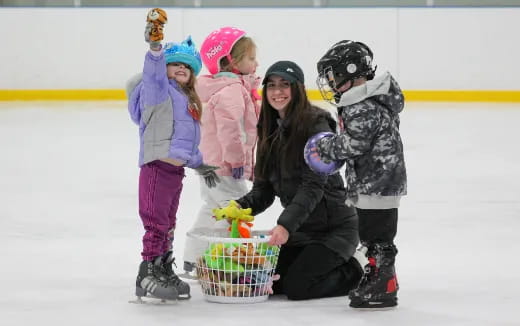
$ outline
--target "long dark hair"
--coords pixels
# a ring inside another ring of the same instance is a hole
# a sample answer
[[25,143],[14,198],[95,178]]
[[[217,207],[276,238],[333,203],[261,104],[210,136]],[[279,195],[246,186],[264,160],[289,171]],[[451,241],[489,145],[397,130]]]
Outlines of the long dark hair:
[[196,78],[194,71],[192,67],[188,65],[186,65],[190,71],[190,77],[188,81],[184,85],[180,85],[181,88],[184,92],[188,98],[189,103],[193,106],[198,113],[199,117],[202,116],[202,106],[201,101],[198,95],[195,90]]
[[282,170],[287,171],[296,168],[303,163],[303,149],[309,135],[309,131],[314,121],[313,117],[318,109],[312,106],[307,97],[305,87],[302,83],[297,81],[290,84],[291,94],[291,99],[285,111],[285,117],[280,128],[277,120],[280,118],[278,112],[269,103],[267,99],[267,90],[266,83],[263,87],[261,111],[257,128],[258,137],[257,158],[257,165],[255,171],[255,178],[261,180],[266,178],[270,169],[270,164],[273,157],[273,153],[284,153],[284,159],[280,162]]

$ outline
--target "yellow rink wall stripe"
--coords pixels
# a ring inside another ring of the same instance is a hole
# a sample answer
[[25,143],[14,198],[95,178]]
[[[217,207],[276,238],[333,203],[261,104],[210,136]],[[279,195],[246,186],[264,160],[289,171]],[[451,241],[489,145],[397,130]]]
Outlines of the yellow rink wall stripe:
[[476,91],[470,91],[466,90],[458,91],[424,91],[414,90],[406,91],[403,92],[407,101],[432,101],[455,102],[520,102],[520,91],[486,91],[482,90]]
[[[48,89],[38,90],[12,90],[0,89],[0,101],[23,101],[46,100],[65,100],[91,101],[104,100],[126,100],[126,95],[124,89],[58,89],[52,90]],[[407,101],[467,102],[520,102],[520,90],[462,90],[458,91],[448,90],[404,90],[405,97]],[[308,95],[311,100],[322,100],[319,90],[308,90]]]
[[124,89],[68,89],[66,90],[0,90],[0,101],[21,101],[44,100],[76,100],[80,101],[99,100],[126,100],[126,95]]
[[[403,90],[406,101],[449,102],[520,102],[520,90],[514,91],[488,90],[463,90],[459,91],[443,90]],[[317,90],[308,90],[308,95],[311,100],[322,100],[321,93]]]

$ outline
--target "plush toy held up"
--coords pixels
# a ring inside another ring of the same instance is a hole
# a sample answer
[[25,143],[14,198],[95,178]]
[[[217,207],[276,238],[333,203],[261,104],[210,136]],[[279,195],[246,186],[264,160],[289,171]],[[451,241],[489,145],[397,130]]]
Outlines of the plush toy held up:
[[252,208],[242,209],[236,201],[231,200],[227,206],[223,208],[212,209],[214,216],[213,216],[217,221],[220,220],[226,219],[231,221],[231,226],[229,230],[231,238],[251,238],[251,228],[253,224],[251,223],[255,218],[251,215],[252,211]]
[[147,17],[147,22],[152,22],[160,24],[164,24],[163,25],[167,23],[167,15],[165,11],[163,9],[159,8],[154,8],[149,11]]
[[163,9],[159,8],[154,8],[149,11],[147,15],[147,20],[146,18],[147,23],[145,33],[145,38],[146,42],[151,43],[155,43],[163,41],[164,36],[163,32],[164,26],[167,22],[167,14]]

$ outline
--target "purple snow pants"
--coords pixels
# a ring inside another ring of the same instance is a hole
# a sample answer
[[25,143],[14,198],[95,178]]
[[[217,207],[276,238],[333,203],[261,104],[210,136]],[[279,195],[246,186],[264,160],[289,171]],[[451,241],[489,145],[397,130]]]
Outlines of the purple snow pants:
[[153,161],[142,166],[140,171],[139,182],[139,212],[145,231],[143,238],[143,252],[141,253],[143,260],[152,260],[156,257],[162,255],[172,249],[173,234],[176,224],[176,215],[178,208],[180,196],[183,187],[182,182],[185,175],[183,167],[175,166],[165,162],[159,161]]

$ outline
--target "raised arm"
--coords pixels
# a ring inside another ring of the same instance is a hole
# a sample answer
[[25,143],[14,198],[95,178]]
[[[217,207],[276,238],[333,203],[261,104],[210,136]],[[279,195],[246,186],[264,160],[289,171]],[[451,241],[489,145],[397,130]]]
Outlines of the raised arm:
[[164,25],[167,21],[167,16],[165,11],[159,8],[156,8],[149,11],[147,18],[147,22],[144,34],[146,43],[149,43],[150,49],[146,54],[143,70],[143,80],[144,102],[145,106],[152,106],[164,102],[168,96],[168,81],[166,67],[166,63],[161,43],[164,37],[163,31]]

